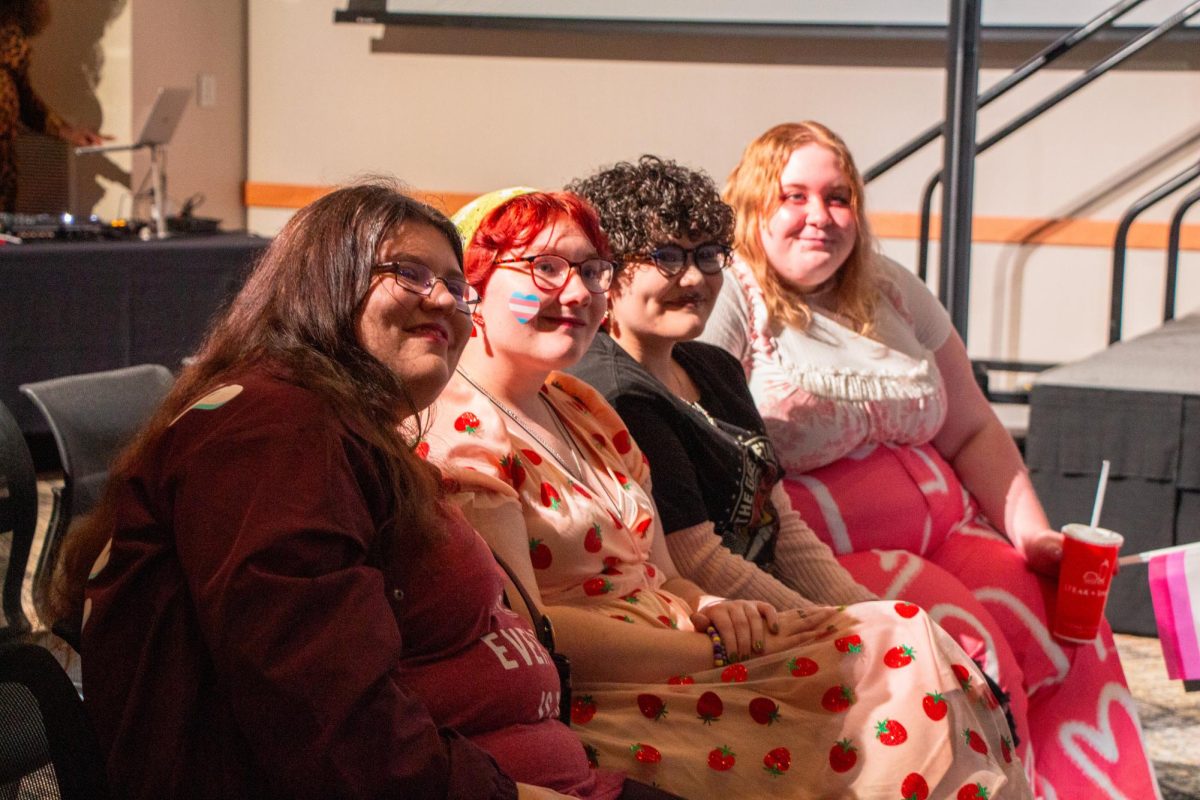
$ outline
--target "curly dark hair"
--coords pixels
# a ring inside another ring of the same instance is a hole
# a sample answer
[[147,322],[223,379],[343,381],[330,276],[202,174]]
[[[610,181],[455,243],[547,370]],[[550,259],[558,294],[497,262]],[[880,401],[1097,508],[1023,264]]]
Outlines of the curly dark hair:
[[695,243],[714,242],[728,246],[732,243],[735,220],[733,210],[721,198],[719,190],[709,175],[651,155],[642,155],[636,163],[619,162],[588,177],[571,182],[565,189],[586,198],[598,211],[602,227],[608,236],[614,258],[619,264],[631,257],[647,254],[654,246],[668,239],[690,240]]

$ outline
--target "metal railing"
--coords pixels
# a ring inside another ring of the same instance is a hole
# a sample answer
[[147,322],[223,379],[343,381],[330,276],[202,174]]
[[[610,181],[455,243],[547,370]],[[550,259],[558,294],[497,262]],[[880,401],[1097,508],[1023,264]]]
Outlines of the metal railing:
[[[963,26],[961,4],[970,8],[972,1],[962,4],[952,1],[948,48],[947,112],[945,120],[931,126],[863,172],[865,182],[870,182],[939,137],[945,135],[946,147],[943,169],[932,176],[922,190],[918,242],[917,275],[927,281],[933,194],[948,173],[956,180],[943,197],[941,264],[938,297],[950,312],[955,328],[966,342],[970,273],[971,207],[973,170],[962,171],[961,160],[977,156],[1200,13],[1200,0],[1193,0],[1176,13],[1129,41],[1064,87],[1016,117],[973,148],[957,140],[967,130],[974,131],[975,113],[1109,26],[1145,0],[1121,0],[1044,48],[986,91],[963,101],[950,95],[965,86],[962,76],[952,73],[965,59],[974,59],[977,70],[978,27]],[[1028,402],[1028,391],[1005,392],[989,390],[989,371],[1040,372],[1054,365],[1049,363],[994,360],[972,360],[976,377],[991,401],[1015,403]],[[1164,302],[1164,321],[1174,317],[1180,232],[1184,213],[1200,200],[1200,189],[1182,200],[1172,219],[1168,247],[1167,284]],[[1110,342],[1114,331],[1119,339],[1124,269],[1124,239],[1129,229],[1126,224],[1114,273],[1113,305],[1110,310]]]
[[974,170],[976,155],[976,133],[981,11],[981,0],[951,0],[948,27],[945,112],[946,130],[942,174],[947,176],[942,201],[940,295],[955,328],[961,332],[965,342],[970,290],[970,268],[973,220]]
[[[1181,10],[1157,25],[1147,30],[1088,69],[1080,76],[1013,119],[986,139],[978,144],[976,151],[982,153],[1035,119],[1049,109],[1066,99],[1200,13],[1200,0],[1193,0]],[[930,220],[933,193],[943,177],[943,172],[939,171],[932,176],[923,188],[917,266],[917,274],[924,279],[927,274]],[[948,299],[939,292],[939,299],[945,304]]]
[[1174,319],[1175,313],[1179,253],[1181,246],[1181,229],[1184,216],[1191,207],[1200,201],[1200,187],[1181,199],[1172,216],[1169,229],[1166,268],[1166,285],[1165,289],[1163,318],[1164,322]]
[[[1065,34],[1029,59],[984,92],[978,95],[976,107],[983,108],[1042,69],[1048,66],[1094,35],[1112,24],[1122,16],[1146,0],[1121,0],[1080,27]],[[943,134],[945,127],[944,120],[934,124],[863,172],[864,182],[869,182],[883,174]]]
[[[1144,211],[1185,186],[1200,176],[1200,162],[1173,176],[1136,200],[1130,206],[1120,220],[1114,242],[1110,306],[1109,334],[1108,341],[1110,345],[1120,340],[1123,317],[1123,301],[1125,266],[1128,236],[1130,228],[1137,217]],[[1169,276],[1168,283],[1172,308],[1174,304],[1173,282]]]

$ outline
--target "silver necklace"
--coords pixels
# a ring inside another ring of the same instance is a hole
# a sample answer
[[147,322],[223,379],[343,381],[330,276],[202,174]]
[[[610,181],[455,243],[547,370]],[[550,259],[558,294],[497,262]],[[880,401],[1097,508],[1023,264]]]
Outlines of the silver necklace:
[[[574,437],[566,427],[556,410],[545,396],[538,394],[550,413],[561,438],[565,440],[570,448],[577,465],[579,464],[579,446]],[[601,476],[584,455],[583,462],[592,476],[594,484],[599,487],[609,501],[618,518],[622,516],[623,509],[616,499],[610,492]],[[587,482],[581,479],[582,484]]]
[[[677,372],[681,371],[687,374],[686,369],[673,359],[669,363],[669,370],[670,384],[664,384],[672,394],[685,404],[701,414],[711,425],[716,426],[716,422],[706,409],[696,400],[692,400],[684,390],[686,384],[679,376]],[[699,394],[699,387],[697,386],[697,394]]]
[[[593,483],[585,481],[578,453],[578,446],[570,431],[566,429],[553,406],[540,390],[538,398],[544,403],[552,418],[561,438],[568,444],[574,463],[574,470],[555,448],[551,447],[524,419],[475,381],[460,368],[456,368],[456,372],[515,423],[550,455],[564,470],[581,484],[598,485],[620,519],[622,508],[592,468]],[[585,457],[582,463],[591,466]]]
[[694,402],[690,397],[690,392],[687,391],[687,381],[680,377],[679,373],[682,372],[686,375],[686,370],[673,359],[668,362],[668,372],[673,392],[681,399],[690,404]]
[[[516,413],[468,375],[460,368],[456,368],[456,372],[515,423],[547,452],[565,471],[582,479],[579,473],[578,465],[573,469],[567,464],[564,458],[539,435]],[[537,394],[541,399],[541,391]],[[575,456],[574,449],[571,456]]]

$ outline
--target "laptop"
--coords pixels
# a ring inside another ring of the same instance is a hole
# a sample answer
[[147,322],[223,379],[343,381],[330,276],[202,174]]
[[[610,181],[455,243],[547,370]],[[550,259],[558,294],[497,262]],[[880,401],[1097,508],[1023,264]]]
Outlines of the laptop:
[[138,139],[131,145],[105,145],[80,147],[75,149],[76,154],[94,153],[133,149],[155,145],[166,145],[170,140],[187,106],[191,96],[191,88],[169,87],[160,87],[156,98],[144,123]]

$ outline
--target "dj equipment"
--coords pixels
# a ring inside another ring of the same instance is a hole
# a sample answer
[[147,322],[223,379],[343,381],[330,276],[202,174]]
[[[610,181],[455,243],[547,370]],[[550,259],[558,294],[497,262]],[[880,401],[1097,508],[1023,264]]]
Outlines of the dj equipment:
[[148,229],[148,223],[121,219],[105,222],[95,215],[84,218],[77,218],[69,214],[16,214],[0,213],[0,232],[6,240],[28,243],[42,241],[79,241],[124,240],[139,238],[143,229]]

